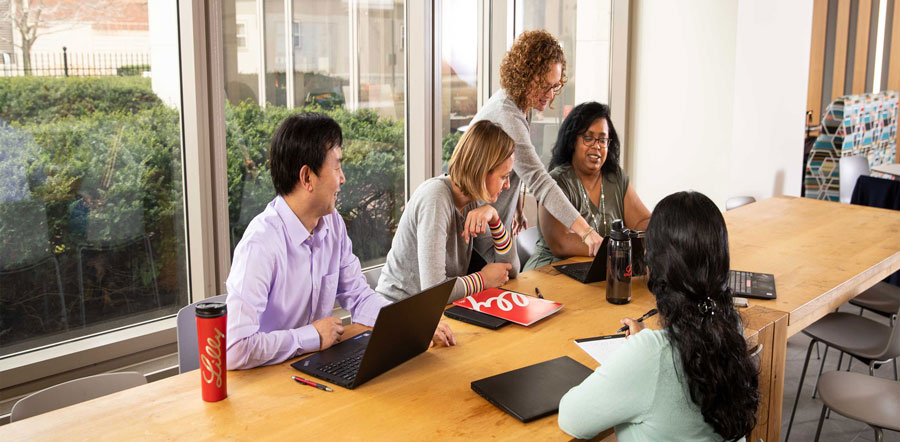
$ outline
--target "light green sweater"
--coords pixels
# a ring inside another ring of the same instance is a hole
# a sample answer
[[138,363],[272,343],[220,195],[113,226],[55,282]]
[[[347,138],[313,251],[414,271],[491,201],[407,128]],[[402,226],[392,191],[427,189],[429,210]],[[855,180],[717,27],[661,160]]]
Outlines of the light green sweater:
[[578,386],[572,388],[560,401],[558,422],[561,429],[576,438],[589,439],[606,429],[614,426],[617,440],[621,442],[642,441],[719,441],[723,440],[703,418],[699,408],[690,398],[686,382],[678,373],[682,372],[680,357],[673,358],[673,349],[665,331],[645,329],[629,338],[627,343],[615,355],[614,359],[601,366]]

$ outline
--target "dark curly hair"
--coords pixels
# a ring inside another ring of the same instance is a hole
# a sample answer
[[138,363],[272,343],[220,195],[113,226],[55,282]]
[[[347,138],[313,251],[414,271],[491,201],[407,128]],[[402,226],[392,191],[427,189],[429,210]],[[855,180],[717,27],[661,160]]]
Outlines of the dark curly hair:
[[595,102],[585,102],[573,108],[560,126],[557,139],[552,150],[552,155],[548,170],[552,170],[559,166],[570,164],[572,161],[578,136],[583,135],[597,119],[605,118],[608,124],[610,141],[607,150],[607,157],[601,168],[602,174],[617,174],[620,150],[620,141],[611,119],[609,106]]
[[530,108],[528,97],[530,91],[541,86],[541,81],[550,70],[553,64],[562,63],[562,73],[560,84],[564,85],[567,81],[566,70],[566,59],[558,40],[545,30],[525,31],[518,37],[501,62],[500,71],[500,85],[506,92],[509,98],[513,100],[519,109],[526,111]]
[[[698,192],[679,192],[664,198],[653,210],[646,236],[646,260],[649,270],[648,287],[654,295],[668,338],[680,356],[684,376],[688,384],[691,400],[699,406],[704,419],[716,432],[727,440],[736,440],[748,434],[755,425],[759,398],[757,369],[748,354],[739,316],[732,305],[732,296],[726,284],[730,263],[727,231],[722,214],[709,198]],[[704,313],[705,306],[711,308]]]

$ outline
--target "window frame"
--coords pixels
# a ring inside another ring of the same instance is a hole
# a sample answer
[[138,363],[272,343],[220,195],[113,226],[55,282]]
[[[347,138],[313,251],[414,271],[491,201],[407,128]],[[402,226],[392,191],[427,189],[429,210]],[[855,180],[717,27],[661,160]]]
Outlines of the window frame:
[[[186,241],[189,301],[194,302],[223,293],[231,262],[228,228],[225,140],[222,1],[177,0],[182,99],[181,118]],[[74,378],[107,371],[120,366],[175,352],[176,328],[174,314],[151,321],[0,359],[0,397],[11,398]],[[424,1],[406,0],[403,40],[406,47],[406,126],[405,130],[406,198],[425,180],[441,173],[441,151],[440,50],[440,0]],[[478,108],[499,88],[499,67],[502,55],[513,42],[514,0],[478,0],[478,25],[479,77]],[[628,28],[631,4],[630,0],[613,0],[613,46],[610,102],[614,113],[621,116],[620,137],[625,140],[627,129]],[[257,0],[259,16],[264,23],[264,0]],[[260,97],[265,98],[265,77],[260,74]],[[261,70],[265,65],[265,47],[260,43]]]

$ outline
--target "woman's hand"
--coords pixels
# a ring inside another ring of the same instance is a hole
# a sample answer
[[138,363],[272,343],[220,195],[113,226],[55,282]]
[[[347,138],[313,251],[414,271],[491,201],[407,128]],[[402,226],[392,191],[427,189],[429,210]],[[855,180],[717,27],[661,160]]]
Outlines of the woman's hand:
[[451,329],[446,323],[442,321],[438,325],[431,342],[428,348],[434,347],[435,344],[442,344],[445,346],[452,346],[457,345]]
[[461,235],[465,240],[468,245],[469,240],[487,231],[488,227],[488,223],[496,224],[499,220],[499,215],[495,208],[487,204],[472,210],[467,213],[464,230]]
[[620,319],[620,323],[628,326],[628,330],[625,331],[626,337],[630,336],[639,332],[645,328],[644,322],[639,322],[632,318],[625,318],[621,320]]
[[490,263],[483,267],[480,273],[482,278],[484,289],[499,287],[509,281],[509,272],[512,267],[510,263]]
[[592,228],[587,237],[584,238],[584,242],[588,247],[590,256],[595,256],[598,252],[599,249],[602,244],[603,238],[595,231]]

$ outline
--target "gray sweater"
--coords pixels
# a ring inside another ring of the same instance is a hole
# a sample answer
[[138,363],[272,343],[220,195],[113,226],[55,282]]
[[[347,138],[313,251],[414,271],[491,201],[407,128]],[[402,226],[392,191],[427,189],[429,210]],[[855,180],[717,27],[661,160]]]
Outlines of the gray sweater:
[[[466,213],[478,207],[477,203],[471,203],[459,211],[454,204],[449,176],[442,176],[428,179],[418,187],[404,209],[377,286],[375,291],[394,302],[414,295],[449,278],[465,276],[469,265],[473,248],[473,240],[467,244],[459,234],[464,230]],[[483,256],[487,262],[506,262],[512,265],[511,278],[516,276],[520,267],[514,240],[510,250],[502,255],[495,252],[489,230],[478,238],[486,238],[491,247]],[[450,302],[461,298],[465,295],[464,282],[457,280],[452,293]]]
[[[526,183],[527,187],[537,200],[552,215],[566,227],[570,227],[580,215],[551,177],[540,160],[530,139],[529,128],[524,114],[502,88],[493,95],[477,113],[471,123],[486,119],[497,124],[515,141],[515,156],[513,172],[510,176],[510,188],[502,192],[494,205],[497,210],[504,225],[511,228],[522,180]],[[492,240],[488,237],[477,240],[475,249],[484,257],[493,245]]]

